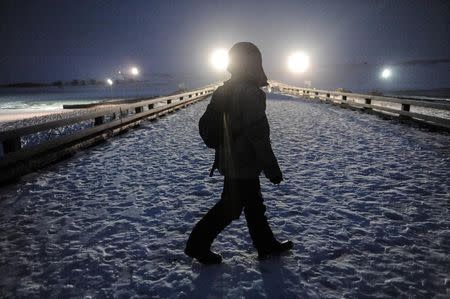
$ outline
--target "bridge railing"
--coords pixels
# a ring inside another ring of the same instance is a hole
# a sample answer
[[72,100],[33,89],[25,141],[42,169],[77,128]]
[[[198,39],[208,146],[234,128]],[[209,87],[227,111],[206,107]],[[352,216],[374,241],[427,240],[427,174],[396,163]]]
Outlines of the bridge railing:
[[[213,84],[197,90],[157,98],[145,99],[130,103],[114,103],[89,109],[83,109],[83,113],[66,118],[0,132],[0,184],[35,170],[71,155],[79,149],[104,140],[112,136],[139,124],[142,120],[153,119],[184,107],[211,95],[220,84]],[[417,120],[433,124],[450,130],[450,103],[419,100],[404,99],[392,97],[312,89],[293,86],[270,80],[270,87],[278,89],[282,92],[290,95],[322,100],[327,102],[339,104],[346,107],[353,107],[369,111],[379,112],[404,118]],[[45,140],[41,135],[57,130],[56,136],[50,140]]]
[[322,100],[327,102],[339,104],[346,107],[352,107],[362,109],[368,112],[372,111],[394,116],[398,116],[404,119],[409,119],[429,123],[433,125],[447,129],[450,129],[450,103],[425,100],[405,99],[393,97],[364,94],[345,92],[314,89],[293,86],[270,80],[269,84],[272,89],[278,89],[282,92],[290,95]]
[[[0,131],[0,184],[4,182],[30,172],[61,159],[76,152],[79,148],[83,148],[112,136],[139,124],[143,120],[155,118],[182,108],[211,95],[220,84],[214,84],[196,90],[157,98],[145,99],[136,102],[123,104],[114,104],[87,109],[83,109],[83,113],[66,118],[8,130]],[[48,140],[42,136],[55,131],[63,134],[56,134],[56,138]],[[31,140],[34,142],[26,142]]]

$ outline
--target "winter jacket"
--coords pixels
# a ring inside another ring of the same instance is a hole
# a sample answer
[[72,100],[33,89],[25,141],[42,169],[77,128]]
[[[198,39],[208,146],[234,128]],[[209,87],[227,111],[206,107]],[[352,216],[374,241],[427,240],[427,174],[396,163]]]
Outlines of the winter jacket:
[[264,92],[254,84],[244,80],[228,80],[212,94],[211,105],[215,105],[222,111],[226,111],[223,118],[225,130],[222,145],[216,149],[215,158],[215,162],[213,168],[217,167],[220,173],[225,176],[231,178],[254,178],[259,176],[263,171],[267,178],[277,177],[281,177],[281,172],[278,163],[271,146],[269,124],[265,113],[266,105],[266,97]]

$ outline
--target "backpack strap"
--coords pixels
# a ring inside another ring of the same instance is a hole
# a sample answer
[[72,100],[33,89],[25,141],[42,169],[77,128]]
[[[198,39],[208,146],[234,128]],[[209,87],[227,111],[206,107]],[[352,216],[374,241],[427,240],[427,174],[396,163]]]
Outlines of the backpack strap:
[[210,172],[209,176],[212,177],[214,175],[214,171],[218,168],[218,164],[217,151],[215,151],[215,155],[213,164],[211,169]]

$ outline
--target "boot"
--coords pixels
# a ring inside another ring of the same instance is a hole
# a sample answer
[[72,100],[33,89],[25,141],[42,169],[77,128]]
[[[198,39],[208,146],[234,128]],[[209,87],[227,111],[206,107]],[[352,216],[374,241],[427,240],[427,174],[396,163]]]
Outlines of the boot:
[[289,240],[281,242],[277,241],[272,247],[265,249],[258,249],[258,259],[260,260],[264,260],[271,256],[276,255],[280,255],[280,254],[293,248],[293,242]]
[[199,252],[197,252],[186,247],[184,251],[185,254],[192,258],[198,259],[197,260],[201,263],[206,265],[215,264],[220,264],[222,261],[222,257],[220,254],[213,252],[210,250]]

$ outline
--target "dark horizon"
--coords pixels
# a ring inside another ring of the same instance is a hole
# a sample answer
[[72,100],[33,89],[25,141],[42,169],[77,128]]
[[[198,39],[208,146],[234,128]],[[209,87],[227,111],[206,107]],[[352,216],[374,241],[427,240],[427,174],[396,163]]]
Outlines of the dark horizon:
[[[208,56],[212,49],[219,47],[229,48],[236,42],[244,40],[253,42],[261,49],[265,69],[269,77],[294,83],[301,83],[305,80],[311,80],[322,88],[349,85],[385,88],[414,86],[434,88],[447,87],[450,80],[450,24],[450,3],[446,1],[394,1],[380,1],[376,2],[346,1],[334,3],[327,1],[282,1],[276,5],[269,1],[209,1],[205,3],[201,1],[131,1],[125,2],[117,1],[55,2],[46,0],[37,2],[5,0],[0,5],[0,15],[2,22],[0,33],[3,46],[0,50],[0,83],[69,81],[73,79],[106,78],[133,65],[139,66],[144,76],[156,73],[197,77],[199,82],[215,81],[227,77],[226,73],[213,72],[208,64]],[[285,63],[287,55],[296,50],[306,51],[311,57],[311,69],[303,75],[293,75],[287,71]],[[385,66],[397,67],[402,72],[389,84],[378,82],[378,71]],[[347,73],[346,81],[338,78]]]

